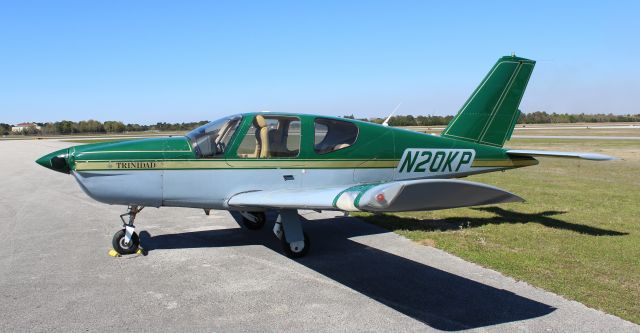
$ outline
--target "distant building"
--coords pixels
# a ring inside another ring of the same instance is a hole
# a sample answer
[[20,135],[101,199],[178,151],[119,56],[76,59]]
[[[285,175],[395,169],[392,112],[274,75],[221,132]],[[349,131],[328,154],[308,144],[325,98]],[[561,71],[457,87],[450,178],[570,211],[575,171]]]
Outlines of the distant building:
[[12,127],[12,132],[21,132],[25,130],[27,128],[34,128],[40,131],[41,127],[34,123],[21,123]]

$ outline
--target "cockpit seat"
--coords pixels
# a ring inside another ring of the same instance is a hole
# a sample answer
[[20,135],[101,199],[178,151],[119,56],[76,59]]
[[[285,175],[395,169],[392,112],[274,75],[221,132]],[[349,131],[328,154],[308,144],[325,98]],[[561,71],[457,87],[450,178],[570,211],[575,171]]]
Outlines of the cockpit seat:
[[281,129],[269,129],[268,133],[269,135],[269,139],[270,157],[287,157],[287,152],[286,145],[283,144],[282,139],[283,135]]
[[257,143],[255,149],[254,156],[258,158],[265,158],[269,157],[269,141],[268,128],[267,123],[265,119],[262,115],[256,115],[253,124],[256,128],[255,134]]

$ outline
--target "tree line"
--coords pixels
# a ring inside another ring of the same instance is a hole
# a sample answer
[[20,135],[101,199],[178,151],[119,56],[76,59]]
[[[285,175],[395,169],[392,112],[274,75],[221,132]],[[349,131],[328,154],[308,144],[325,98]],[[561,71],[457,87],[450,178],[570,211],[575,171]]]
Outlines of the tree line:
[[[58,135],[81,134],[113,134],[134,132],[163,131],[182,132],[187,131],[207,123],[207,121],[180,123],[173,123],[159,122],[153,125],[127,124],[120,121],[108,121],[102,122],[95,120],[89,120],[76,122],[64,120],[59,122],[35,123],[41,128],[29,127],[22,132],[11,132],[12,125],[0,122],[0,134],[5,135]],[[549,113],[542,111],[537,111],[530,113],[522,113],[518,120],[519,124],[575,123],[627,122],[640,122],[640,114],[631,115],[597,114],[567,114]],[[452,120],[454,116],[421,115],[417,116],[409,115],[392,116],[389,122],[390,126],[441,126],[446,125]],[[357,119],[381,124],[385,118],[359,118]],[[353,115],[348,115],[343,118],[356,119]]]
[[[549,113],[542,111],[537,111],[530,113],[521,113],[517,122],[519,124],[537,124],[560,123],[592,123],[615,122],[640,122],[640,114],[617,115],[611,114],[567,114]],[[454,116],[436,116],[430,115],[424,116],[398,115],[390,118],[389,123],[390,126],[441,126],[446,125],[452,120]],[[357,119],[381,124],[385,118],[357,118]],[[356,119],[353,115],[348,115],[343,118]]]
[[125,124],[120,121],[108,121],[102,122],[95,120],[89,120],[76,122],[72,121],[64,120],[63,121],[43,123],[34,123],[41,128],[31,127],[27,127],[21,132],[11,132],[12,126],[4,123],[0,123],[0,132],[4,135],[14,134],[19,135],[58,135],[81,134],[119,134],[131,132],[168,131],[178,132],[187,131],[207,123],[209,121],[205,121],[182,123],[173,123],[159,122],[153,125]]

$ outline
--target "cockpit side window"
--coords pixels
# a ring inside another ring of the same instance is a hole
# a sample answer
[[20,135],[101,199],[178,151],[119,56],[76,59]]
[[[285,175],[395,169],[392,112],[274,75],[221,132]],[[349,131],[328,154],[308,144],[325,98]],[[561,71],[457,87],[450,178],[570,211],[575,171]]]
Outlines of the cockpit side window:
[[242,118],[241,116],[234,116],[221,119],[208,123],[193,130],[186,135],[191,141],[192,147],[198,158],[217,158],[222,157]]
[[350,122],[324,118],[316,118],[314,122],[315,139],[314,140],[314,151],[319,154],[324,154],[343,149],[348,147],[354,144],[358,135],[358,127],[354,124]]

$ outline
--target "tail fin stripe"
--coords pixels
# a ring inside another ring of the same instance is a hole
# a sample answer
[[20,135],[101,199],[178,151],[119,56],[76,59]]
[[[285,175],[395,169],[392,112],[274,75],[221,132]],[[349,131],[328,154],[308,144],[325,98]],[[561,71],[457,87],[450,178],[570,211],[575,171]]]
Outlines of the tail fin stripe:
[[[520,103],[524,95],[524,91],[529,81],[531,72],[533,71],[534,64],[530,63],[523,63],[521,62],[518,68],[518,73],[526,66],[532,66],[531,70],[524,81],[523,93],[519,95],[516,105],[516,109],[511,116],[511,120],[509,124],[508,131],[503,132],[500,140],[501,144],[497,145],[497,146],[501,147],[506,141],[510,139],[517,122],[519,116],[521,112],[517,107]],[[483,141],[486,135],[486,131],[482,138],[481,143],[487,144],[491,144],[493,143]],[[491,125],[487,126],[487,131],[490,126]]]
[[[519,117],[521,113],[519,109],[513,114],[510,127],[510,131],[506,132],[505,131],[505,135],[502,139],[502,142],[505,142],[510,139]],[[530,77],[531,76],[528,76],[524,84],[525,88],[528,83]],[[517,105],[519,105],[524,95],[523,93],[518,100]],[[534,67],[533,66],[532,64],[525,63],[524,65],[523,63],[521,68],[524,68],[525,65]]]

